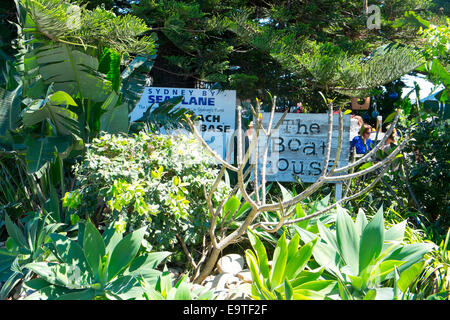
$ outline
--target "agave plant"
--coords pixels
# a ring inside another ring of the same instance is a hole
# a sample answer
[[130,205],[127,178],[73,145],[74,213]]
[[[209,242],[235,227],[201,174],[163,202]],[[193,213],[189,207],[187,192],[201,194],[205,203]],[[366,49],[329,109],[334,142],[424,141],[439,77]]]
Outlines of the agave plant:
[[0,291],[0,299],[5,299],[9,294],[13,288],[23,280],[27,280],[31,278],[32,274],[31,270],[28,269],[24,266],[31,262],[43,261],[48,255],[48,250],[44,245],[50,241],[49,235],[63,224],[51,223],[47,222],[48,214],[44,215],[40,215],[35,213],[30,213],[26,218],[25,225],[22,229],[19,224],[14,224],[8,215],[5,213],[5,224],[9,236],[6,243],[6,248],[0,248],[0,280],[5,282]]
[[[339,281],[340,295],[342,299],[372,299],[389,300],[394,299],[395,292],[393,287],[384,287],[383,283],[388,279],[394,279],[396,270],[399,275],[423,259],[424,255],[433,249],[434,244],[422,243],[406,244],[402,243],[405,231],[406,221],[396,224],[386,231],[384,227],[383,208],[381,207],[369,223],[364,212],[359,210],[355,223],[345,209],[338,207],[336,219],[336,231],[326,228],[319,220],[318,224],[320,239],[314,248],[313,253],[316,262]],[[303,241],[310,241],[318,236],[301,228],[296,227]]]
[[108,228],[102,235],[89,220],[79,234],[77,242],[63,235],[54,233],[50,235],[52,241],[48,246],[56,257],[57,261],[35,262],[23,266],[39,276],[35,279],[30,280],[25,283],[25,287],[36,291],[26,298],[29,299],[87,300],[94,299],[137,299],[142,298],[144,292],[139,279],[144,279],[148,284],[155,285],[161,272],[154,268],[168,256],[170,252],[157,252],[138,255],[145,232],[145,227],[137,230],[123,237],[112,228]]
[[141,283],[144,289],[144,293],[143,295],[146,300],[213,300],[213,292],[200,286],[193,287],[193,284],[188,282],[188,274],[185,275],[173,285],[174,281],[171,274],[165,269],[159,277],[155,285],[151,285],[143,279]]
[[271,300],[302,300],[325,299],[330,300],[329,296],[337,292],[337,281],[320,278],[324,268],[317,270],[309,270],[305,269],[312,255],[313,249],[316,245],[317,239],[312,240],[301,247],[299,247],[300,236],[297,234],[287,243],[285,232],[280,238],[273,254],[272,267],[270,267],[265,247],[255,233],[249,229],[248,235],[254,251],[246,250],[246,260],[251,272],[253,281],[252,288],[252,298],[256,299]]

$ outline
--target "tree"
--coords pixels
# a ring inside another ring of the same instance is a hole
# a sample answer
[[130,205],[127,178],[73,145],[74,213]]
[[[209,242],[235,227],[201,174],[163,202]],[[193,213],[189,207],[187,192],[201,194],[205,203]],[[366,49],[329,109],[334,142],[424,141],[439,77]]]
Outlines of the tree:
[[[311,110],[321,109],[318,91],[328,91],[329,98],[339,98],[335,103],[348,102],[348,94],[364,95],[368,92],[357,92],[333,91],[330,86],[342,87],[343,82],[350,87],[362,79],[354,74],[364,72],[366,78],[384,75],[382,82],[391,80],[411,71],[422,63],[411,49],[390,45],[388,53],[382,46],[394,42],[410,43],[418,37],[407,27],[395,28],[391,20],[402,16],[405,4],[397,1],[390,6],[393,10],[382,7],[382,30],[368,30],[366,24],[367,17],[361,1],[246,1],[242,0],[164,1],[150,0],[131,5],[131,12],[144,19],[158,35],[160,43],[159,52],[152,74],[154,86],[195,86],[204,83],[217,88],[235,89],[241,99],[252,99],[257,96],[267,102],[266,91],[278,96],[279,105],[291,105],[301,101]],[[357,63],[380,47],[376,52],[382,54],[373,73],[365,74],[365,64]],[[419,11],[430,7],[429,1],[413,0],[408,2],[408,8]],[[353,73],[348,80],[349,69]],[[385,60],[383,55],[389,55]]]
[[[277,124],[272,124],[275,110],[276,98],[274,98],[268,128],[262,127],[262,119],[260,115],[261,107],[258,103],[256,110],[252,108],[255,126],[255,133],[249,148],[244,155],[243,146],[243,134],[241,128],[242,108],[238,107],[237,128],[237,166],[223,159],[213,151],[203,139],[188,116],[188,123],[195,136],[202,144],[216,159],[221,166],[221,170],[209,193],[205,194],[210,212],[209,244],[203,247],[203,253],[200,263],[195,263],[196,268],[193,272],[193,278],[196,283],[201,283],[212,271],[221,252],[229,245],[238,241],[248,228],[252,229],[261,228],[268,232],[276,232],[284,225],[296,223],[316,217],[340,205],[346,201],[359,197],[370,190],[383,176],[409,139],[407,133],[400,144],[381,161],[367,164],[374,156],[393,130],[400,116],[400,110],[396,115],[390,128],[382,140],[373,149],[358,160],[346,166],[339,168],[337,164],[341,153],[343,137],[343,111],[339,110],[339,134],[334,164],[329,167],[330,162],[333,126],[333,105],[328,103],[328,135],[322,173],[316,181],[310,185],[299,194],[289,199],[281,199],[277,202],[269,203],[266,198],[266,169],[268,149],[273,133],[282,123],[287,113],[286,111]],[[375,171],[375,177],[369,185],[351,194],[346,194],[343,198],[312,214],[299,218],[292,218],[293,214],[301,207],[301,201],[318,191],[326,182],[337,181],[348,181],[365,175]],[[237,182],[229,196],[223,200],[219,206],[214,208],[211,200],[215,190],[227,170],[237,173]],[[278,221],[272,222],[265,221],[256,223],[257,219],[264,212],[277,212]],[[248,192],[249,178],[253,170],[253,177],[252,191]],[[253,158],[258,160],[247,167],[250,156],[254,152]],[[226,232],[232,224],[237,224],[237,228],[231,232]],[[239,211],[242,220],[234,220]],[[243,203],[236,196],[239,192],[242,196]],[[263,150],[260,155],[257,150]],[[263,168],[258,171],[257,166]],[[261,145],[260,138],[264,141]],[[365,163],[364,167],[358,167]]]

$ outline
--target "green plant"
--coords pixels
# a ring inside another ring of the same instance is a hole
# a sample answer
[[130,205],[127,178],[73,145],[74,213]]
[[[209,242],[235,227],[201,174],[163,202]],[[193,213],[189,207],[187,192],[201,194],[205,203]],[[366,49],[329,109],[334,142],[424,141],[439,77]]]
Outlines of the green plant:
[[156,285],[151,286],[144,280],[142,283],[144,291],[144,298],[148,300],[213,300],[213,292],[201,287],[194,287],[188,280],[187,274],[185,275],[174,285],[172,275],[165,269],[158,278]]
[[[106,134],[92,142],[88,149],[85,160],[74,167],[75,179],[74,191],[65,195],[64,204],[71,214],[83,219],[91,217],[98,223],[114,223],[118,230],[128,232],[147,225],[151,231],[145,238],[154,250],[170,250],[183,254],[181,249],[183,245],[192,248],[201,243],[203,238],[207,233],[207,206],[204,197],[204,188],[210,189],[218,172],[213,161],[195,140],[184,135],[176,137],[140,132],[131,137],[127,136]],[[226,184],[222,183],[212,199],[216,203],[223,199],[227,188]]]
[[5,282],[0,291],[0,299],[5,299],[14,287],[23,280],[29,280],[32,276],[32,271],[25,266],[30,263],[42,261],[50,254],[45,246],[50,240],[49,235],[63,224],[49,223],[48,219],[49,215],[41,215],[37,213],[30,213],[24,218],[25,224],[23,228],[19,224],[15,225],[7,214],[5,216],[5,225],[9,236],[6,242],[6,248],[0,248],[0,282]]
[[254,251],[248,249],[245,253],[247,264],[250,269],[253,281],[252,288],[252,296],[254,299],[273,300],[277,299],[284,300],[295,300],[330,299],[328,296],[338,289],[336,280],[329,280],[319,279],[323,271],[323,267],[318,270],[305,270],[310,259],[317,239],[312,240],[299,248],[299,242],[300,238],[297,233],[288,243],[284,233],[280,238],[273,254],[272,267],[270,267],[266,250],[261,241],[254,232],[249,229],[248,236]]
[[47,262],[33,262],[23,266],[37,274],[38,278],[29,280],[25,283],[26,287],[36,291],[26,298],[29,299],[78,299],[82,300],[97,299],[134,299],[142,297],[143,291],[139,281],[141,277],[151,284],[155,284],[160,271],[154,270],[156,266],[170,254],[169,252],[157,252],[138,255],[139,250],[146,231],[145,227],[137,230],[123,237],[112,228],[108,228],[102,236],[92,223],[88,221],[83,231],[79,233],[78,242],[60,234],[50,234],[52,241],[48,246],[58,260]]
[[[394,299],[395,295],[394,288],[383,286],[385,280],[394,278],[396,268],[400,275],[411,266],[420,261],[427,252],[431,251],[434,245],[425,243],[402,244],[406,223],[406,221],[392,226],[389,230],[384,229],[383,209],[381,207],[369,223],[363,210],[359,210],[355,223],[344,209],[338,207],[335,233],[318,222],[320,238],[313,250],[315,261],[337,279],[339,283],[340,295],[342,299]],[[316,235],[298,227],[296,227],[303,241],[311,241]]]
[[447,232],[446,238],[440,243],[439,247],[427,254],[426,261],[422,261],[422,265],[416,267],[417,272],[410,274],[411,281],[406,283],[410,285],[404,285],[401,289],[402,292],[401,299],[408,299],[421,300],[425,299],[448,300],[450,297],[450,252],[449,248],[450,234],[450,228]]

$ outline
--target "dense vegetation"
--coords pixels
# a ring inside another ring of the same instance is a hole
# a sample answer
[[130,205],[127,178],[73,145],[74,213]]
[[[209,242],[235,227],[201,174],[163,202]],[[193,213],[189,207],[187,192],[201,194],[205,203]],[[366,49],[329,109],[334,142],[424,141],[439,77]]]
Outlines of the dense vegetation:
[[[1,4],[0,89],[0,299],[215,299],[216,293],[198,285],[213,273],[218,259],[223,253],[237,253],[244,256],[253,281],[247,293],[251,299],[390,300],[450,299],[449,242],[450,235],[449,160],[450,10],[446,1],[417,0],[401,1],[379,1],[381,30],[367,28],[367,15],[361,1],[247,1],[243,0],[161,1],[102,1],[18,0]],[[372,124],[379,113],[384,117],[383,129],[397,122],[398,139],[390,151],[379,151],[362,159],[368,161],[351,165],[341,203],[330,198],[330,184],[278,183],[254,182],[239,150],[236,164],[214,158],[195,137],[190,114],[184,110],[172,111],[179,99],[167,101],[132,125],[127,118],[148,85],[171,87],[205,87],[236,90],[243,107],[238,107],[238,124],[247,129],[245,120],[253,120],[257,131],[260,125],[259,112],[286,109],[302,102],[302,112],[337,112],[342,116],[351,98],[371,96],[379,108],[356,113]],[[404,84],[400,78],[407,74],[420,74],[442,89],[433,101],[410,100],[410,95],[402,95]],[[160,125],[190,128],[194,136],[160,134]],[[181,268],[184,274],[177,278],[167,268]]]

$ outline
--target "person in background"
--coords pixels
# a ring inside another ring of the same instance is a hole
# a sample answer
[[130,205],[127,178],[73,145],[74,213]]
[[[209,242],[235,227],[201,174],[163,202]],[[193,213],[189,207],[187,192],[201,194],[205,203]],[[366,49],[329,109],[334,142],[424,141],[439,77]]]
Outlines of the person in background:
[[372,131],[372,127],[371,126],[367,124],[363,124],[361,127],[360,131],[360,135],[354,137],[350,144],[350,151],[352,151],[355,147],[357,155],[358,154],[364,154],[371,150],[374,146],[374,142],[370,139],[370,135]]
[[[390,149],[391,148],[391,144],[397,142],[395,141],[397,134],[397,132],[395,128],[394,128],[391,134],[386,140],[384,146],[381,147],[381,149],[386,151]],[[390,125],[385,129],[389,130]]]
[[248,126],[249,127],[247,131],[246,132],[247,138],[248,136],[249,141],[251,141],[253,137],[253,121],[251,121]]

